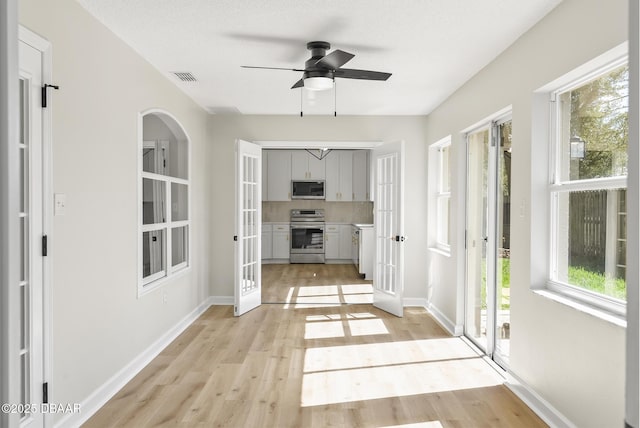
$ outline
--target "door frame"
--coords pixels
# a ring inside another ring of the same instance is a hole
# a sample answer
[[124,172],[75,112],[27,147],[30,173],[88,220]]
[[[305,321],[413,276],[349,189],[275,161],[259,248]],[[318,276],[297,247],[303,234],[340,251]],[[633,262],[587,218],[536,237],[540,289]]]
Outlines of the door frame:
[[[254,140],[250,142],[259,146],[263,149],[311,149],[321,147],[331,149],[342,149],[346,150],[361,149],[366,149],[373,150],[385,144],[383,141],[340,141],[290,140]],[[375,172],[375,168],[369,168],[369,179],[373,184],[373,180]],[[237,287],[234,287],[234,302],[237,301]],[[401,263],[401,274],[404,281],[404,265]],[[404,184],[404,177],[405,173],[403,168],[400,179]],[[260,186],[262,183],[262,176],[258,177]],[[404,209],[404,198],[400,203]],[[259,245],[260,243],[261,235],[258,233]],[[236,179],[238,174],[236,169],[235,173]],[[237,269],[234,262],[234,270]],[[404,300],[401,305],[404,307]]]
[[[8,183],[19,183],[19,172],[18,167],[19,151],[16,143],[19,137],[19,98],[18,89],[19,69],[18,0],[6,0],[0,4],[0,84],[0,170],[2,175],[0,195],[0,275],[2,284],[17,284],[19,280],[19,259],[14,249],[19,246],[18,235],[19,226],[18,215],[18,187]],[[19,401],[20,386],[18,380],[19,364],[18,359],[12,357],[18,353],[19,339],[8,327],[19,323],[19,297],[18,288],[1,286],[0,291],[0,377],[4,380],[0,385],[0,402],[5,403],[15,403]],[[18,415],[0,412],[0,426],[12,426],[17,424]]]
[[[42,108],[42,169],[41,173],[42,197],[42,233],[47,236],[48,247],[47,256],[43,257],[42,270],[42,312],[41,316],[42,324],[42,364],[43,381],[48,383],[52,377],[52,297],[53,251],[54,236],[53,225],[53,161],[52,138],[52,108],[55,97],[50,89],[47,100],[47,108]],[[42,83],[52,83],[52,43],[30,30],[20,25],[19,30],[19,42],[24,42],[40,52],[42,61]],[[53,425],[53,413],[44,413],[43,417],[44,427]],[[51,398],[55,390],[49,388],[48,394],[49,402],[56,402]]]
[[[498,199],[497,194],[499,181],[498,172],[498,139],[497,130],[498,126],[512,120],[512,106],[509,106],[463,130],[465,166],[464,173],[464,228],[465,232],[463,245],[464,250],[462,306],[463,335],[472,343],[484,352],[490,358],[506,370],[509,362],[496,353],[497,295],[497,243]],[[492,260],[488,260],[486,275],[487,285],[486,295],[487,303],[486,326],[486,349],[472,337],[468,333],[467,317],[468,305],[468,261],[469,257],[468,236],[469,208],[468,204],[469,192],[469,155],[468,136],[473,133],[479,132],[487,129],[489,133],[489,148],[487,169],[488,177],[487,188],[488,204],[487,233],[489,238],[486,249],[487,255],[491,254]],[[493,284],[489,288],[489,279],[493,279]]]

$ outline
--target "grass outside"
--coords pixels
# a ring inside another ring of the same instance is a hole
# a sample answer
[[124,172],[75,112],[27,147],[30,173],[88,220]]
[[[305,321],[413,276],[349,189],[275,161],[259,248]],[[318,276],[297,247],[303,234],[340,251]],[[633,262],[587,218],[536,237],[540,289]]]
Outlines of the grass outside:
[[[626,280],[618,278],[607,280],[604,274],[592,271],[579,267],[569,267],[569,283],[578,287],[619,299],[626,300]],[[510,310],[510,259],[506,258],[498,258],[498,269],[500,273],[498,288],[502,287],[500,309],[505,310]],[[483,264],[483,273],[481,294],[482,302],[482,308],[486,310],[486,281],[485,264]]]

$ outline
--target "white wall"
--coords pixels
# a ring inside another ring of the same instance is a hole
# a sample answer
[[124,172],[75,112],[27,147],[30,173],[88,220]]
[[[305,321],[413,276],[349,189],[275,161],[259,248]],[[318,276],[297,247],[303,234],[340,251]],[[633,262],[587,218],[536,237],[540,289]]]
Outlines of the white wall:
[[[54,83],[60,85],[60,91],[50,92],[53,111],[53,148],[54,192],[67,195],[66,215],[53,218],[52,342],[53,350],[53,376],[50,380],[51,402],[64,403],[81,402],[208,297],[209,272],[204,257],[208,253],[209,224],[206,218],[209,198],[207,114],[150,65],[72,0],[21,0],[20,23],[52,42]],[[137,162],[138,113],[151,108],[165,109],[180,121],[192,142],[192,267],[188,273],[168,282],[161,289],[137,298],[137,253],[138,237]],[[167,292],[168,302],[163,304],[162,293]]]
[[[452,154],[454,161],[452,216],[457,225],[453,230],[452,257],[448,258],[435,254],[430,255],[431,275],[439,280],[433,285],[432,304],[453,321],[462,322],[461,302],[464,281],[464,141],[461,130],[509,105],[513,106],[512,222],[511,337],[511,371],[579,427],[622,426],[624,413],[625,329],[531,293],[531,259],[545,255],[531,254],[531,247],[538,231],[531,229],[531,217],[548,215],[531,206],[532,175],[546,172],[546,163],[532,165],[531,159],[537,148],[532,143],[532,92],[538,88],[621,43],[627,39],[627,2],[623,0],[566,0],[427,117],[427,144],[433,143],[449,134],[453,135]],[[524,214],[520,215],[520,203],[524,203]]]
[[237,116],[212,116],[210,122],[214,147],[211,160],[211,169],[213,173],[212,210],[214,214],[211,263],[211,294],[215,296],[233,296],[233,252],[231,251],[234,226],[234,145],[237,137],[248,141],[267,140],[310,141],[383,141],[388,142],[404,140],[406,144],[405,201],[405,230],[408,238],[405,244],[405,297],[426,298],[426,271],[424,262],[426,255],[426,222],[424,216],[426,209],[426,150],[424,130],[424,117],[326,116]]

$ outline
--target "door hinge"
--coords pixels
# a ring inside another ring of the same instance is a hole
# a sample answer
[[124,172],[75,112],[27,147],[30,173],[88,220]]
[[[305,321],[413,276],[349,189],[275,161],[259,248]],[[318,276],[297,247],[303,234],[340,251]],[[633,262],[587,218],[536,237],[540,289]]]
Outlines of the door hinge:
[[57,90],[60,89],[58,85],[45,84],[42,86],[41,101],[41,107],[46,109],[47,105],[47,89],[50,88]]
[[42,256],[44,257],[48,255],[48,239],[47,235],[43,235],[42,238]]
[[43,404],[48,404],[49,400],[48,399],[48,382],[44,382],[46,383],[43,383]]
[[238,241],[238,237],[236,234],[233,238],[234,241]]

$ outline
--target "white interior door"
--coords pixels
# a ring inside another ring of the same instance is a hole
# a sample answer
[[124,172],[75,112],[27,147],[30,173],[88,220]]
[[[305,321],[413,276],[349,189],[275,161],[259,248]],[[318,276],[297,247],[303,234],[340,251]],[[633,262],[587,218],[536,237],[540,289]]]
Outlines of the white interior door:
[[403,317],[403,280],[404,276],[403,259],[404,236],[403,217],[404,141],[381,145],[372,151],[372,158],[374,174],[374,228],[376,247],[376,255],[374,264],[373,295],[374,306],[400,317]]
[[262,161],[262,151],[260,146],[243,140],[236,140],[236,220],[235,251],[235,296],[234,315],[239,316],[253,309],[261,304],[261,211],[262,199],[261,195]]
[[43,243],[43,215],[42,110],[41,103],[42,71],[42,52],[21,40],[19,47],[20,76],[19,81],[20,113],[20,139],[19,143],[20,161],[20,281],[19,285],[20,305],[20,347],[19,351],[20,367],[20,402],[23,406],[19,408],[21,427],[43,427],[44,419],[39,407],[33,409],[31,405],[43,403],[45,398],[43,393],[44,375],[44,310],[43,299],[44,285],[43,272],[44,260],[42,247]]

